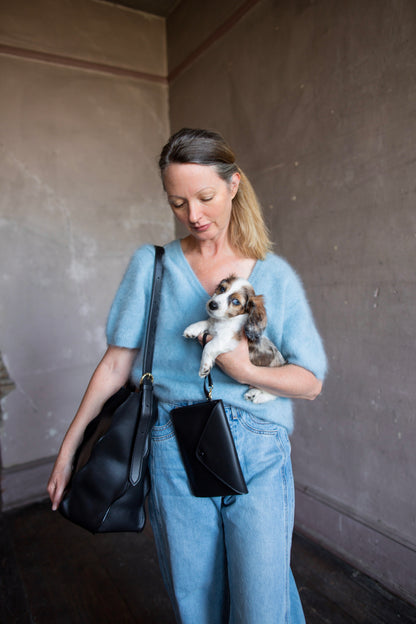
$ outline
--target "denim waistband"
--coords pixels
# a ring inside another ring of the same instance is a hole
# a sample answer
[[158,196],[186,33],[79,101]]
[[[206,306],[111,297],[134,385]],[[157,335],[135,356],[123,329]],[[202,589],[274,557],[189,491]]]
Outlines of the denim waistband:
[[[271,433],[275,432],[281,428],[287,432],[287,428],[282,424],[266,418],[261,418],[248,409],[245,410],[239,406],[237,407],[222,401],[223,403],[227,418],[230,422],[242,420],[250,429],[257,431],[261,431],[265,433]],[[170,419],[170,413],[172,409],[179,407],[195,405],[207,402],[203,400],[189,400],[170,402],[159,402],[159,408],[163,413],[161,425],[166,425]]]

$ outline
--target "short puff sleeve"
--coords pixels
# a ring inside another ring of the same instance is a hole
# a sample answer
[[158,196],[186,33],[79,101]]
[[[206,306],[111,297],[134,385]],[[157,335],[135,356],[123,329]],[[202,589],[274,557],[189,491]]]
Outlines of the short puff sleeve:
[[310,371],[320,380],[324,379],[327,369],[327,360],[321,338],[316,327],[310,307],[301,281],[293,269],[286,283],[284,302],[284,314],[282,338],[282,351],[288,362],[302,367]]
[[132,257],[116,294],[109,313],[106,329],[107,345],[136,349],[141,347],[145,331],[147,303],[150,299],[152,283],[155,252],[153,246],[146,245],[139,248]]

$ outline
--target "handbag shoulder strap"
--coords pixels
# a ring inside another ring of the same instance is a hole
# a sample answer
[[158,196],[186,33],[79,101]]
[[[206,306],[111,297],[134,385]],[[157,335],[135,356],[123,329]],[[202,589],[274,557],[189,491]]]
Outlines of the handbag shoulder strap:
[[152,289],[148,315],[143,361],[143,374],[140,383],[141,390],[140,394],[142,407],[135,436],[130,464],[129,477],[130,482],[134,487],[142,477],[142,471],[145,466],[144,461],[149,451],[149,435],[153,422],[153,378],[151,373],[152,368],[155,339],[156,325],[159,308],[163,271],[163,264],[162,259],[164,252],[164,247],[155,246],[155,258]]
[[142,375],[150,376],[152,371],[153,357],[155,340],[156,326],[160,302],[160,296],[163,272],[163,264],[162,259],[164,252],[164,248],[160,246],[155,246],[155,259],[153,277],[152,291],[150,300],[144,349]]

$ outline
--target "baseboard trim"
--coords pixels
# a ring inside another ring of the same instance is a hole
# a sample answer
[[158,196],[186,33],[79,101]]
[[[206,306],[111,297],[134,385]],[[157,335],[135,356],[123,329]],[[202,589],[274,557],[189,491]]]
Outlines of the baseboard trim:
[[[297,531],[317,542],[416,607],[416,598],[414,590],[414,571],[416,567],[416,545],[390,528],[361,517],[351,509],[319,491],[297,482],[296,487],[296,509],[295,526]],[[7,511],[47,499],[46,485],[56,457],[49,457],[8,468],[2,469],[2,510]]]
[[358,514],[353,508],[330,497],[318,490],[312,487],[296,482],[296,492],[310,497],[316,500],[347,517],[378,533],[384,537],[388,538],[407,548],[416,552],[416,543],[409,538],[400,534],[394,529],[381,522],[375,522],[370,518]]
[[49,457],[2,469],[1,477],[2,503],[2,510],[6,511],[25,506],[38,501],[44,500],[47,496],[46,486],[56,457]]
[[416,607],[416,598],[414,590],[414,571],[416,567],[416,546],[408,539],[389,528],[360,517],[352,510],[318,491],[298,483],[296,487],[296,507],[295,526],[296,530],[315,541],[375,580],[392,592],[398,595]]

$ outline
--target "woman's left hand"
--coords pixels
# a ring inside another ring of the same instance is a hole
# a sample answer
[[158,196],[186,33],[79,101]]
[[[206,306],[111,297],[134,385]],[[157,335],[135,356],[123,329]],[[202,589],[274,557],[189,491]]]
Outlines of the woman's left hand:
[[[316,378],[313,373],[300,366],[289,363],[280,367],[265,367],[253,365],[250,360],[247,337],[243,336],[234,350],[220,355],[216,359],[216,364],[228,375],[243,385],[252,386],[266,391],[277,396],[288,398],[299,398],[313,400],[320,394],[322,387],[322,382]],[[200,340],[202,345],[202,336]]]
[[[219,355],[216,359],[216,363],[223,372],[241,384],[247,384],[246,379],[248,375],[248,372],[253,366],[249,358],[248,342],[246,336],[243,336],[239,341],[237,346],[231,351]],[[202,336],[200,336],[199,341],[202,347]],[[209,342],[212,338],[208,335],[207,342]]]
[[249,358],[248,339],[244,336],[239,340],[238,344],[234,350],[219,355],[216,360],[216,364],[220,367],[223,372],[241,384],[248,384],[249,371],[253,366]]

